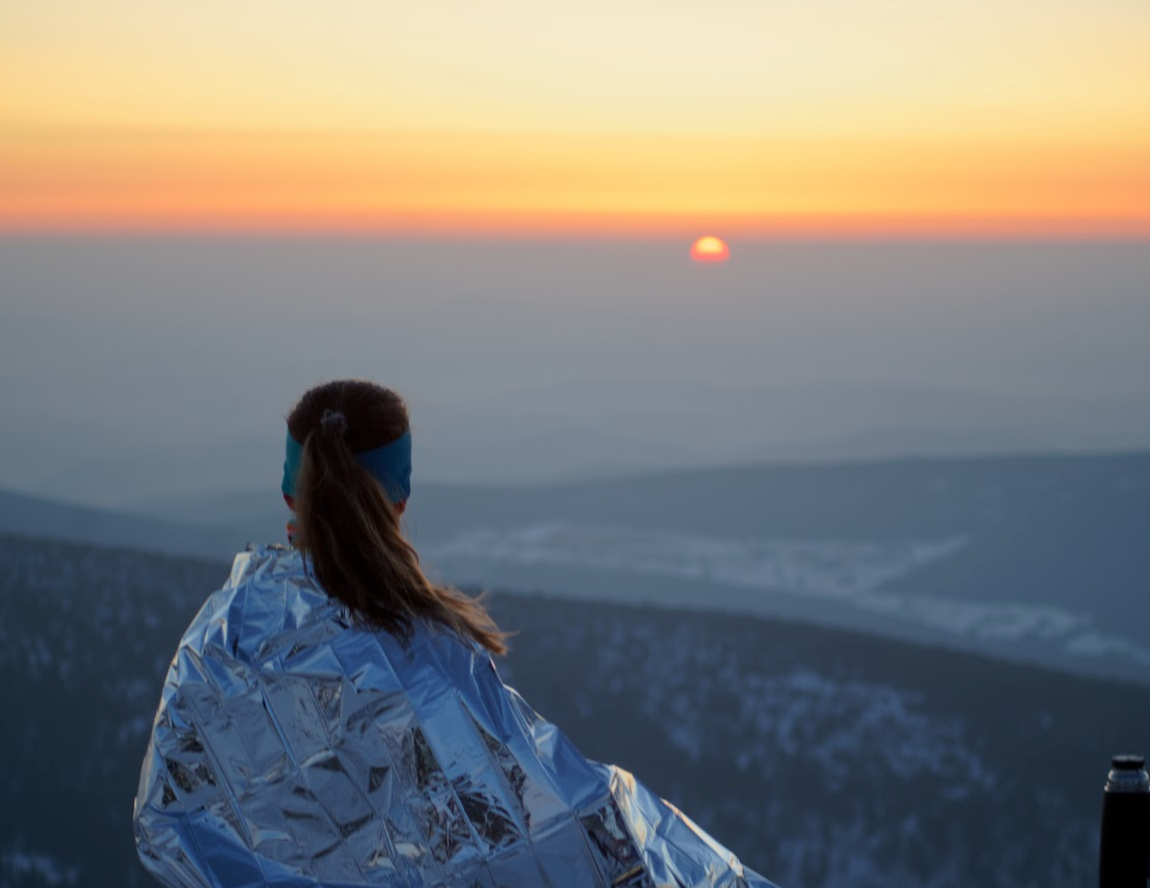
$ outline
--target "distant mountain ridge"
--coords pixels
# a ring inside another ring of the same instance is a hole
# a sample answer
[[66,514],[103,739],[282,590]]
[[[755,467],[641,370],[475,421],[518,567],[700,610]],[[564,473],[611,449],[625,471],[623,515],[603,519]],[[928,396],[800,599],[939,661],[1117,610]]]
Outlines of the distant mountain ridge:
[[[1056,490],[1061,482],[1126,484],[1129,493],[1150,502],[1150,450],[1093,454],[1026,454],[974,457],[904,457],[829,463],[789,461],[710,468],[663,469],[586,480],[517,485],[422,482],[416,472],[411,513],[413,530],[440,537],[480,522],[509,526],[548,513],[568,519],[594,519],[609,514],[613,521],[650,527],[731,533],[788,533],[793,535],[838,536],[882,535],[888,532],[966,526],[957,518],[987,507],[987,483],[1006,484],[999,495]],[[278,536],[285,514],[277,490],[231,490],[143,500],[123,511],[99,509],[0,488],[0,530],[82,540],[85,534],[126,537],[136,520],[153,525],[159,539],[174,537],[195,527],[273,529]],[[943,497],[953,500],[941,512],[937,507]]]
[[[977,457],[908,457],[829,463],[775,462],[711,468],[664,469],[574,481],[522,484],[461,484],[421,481],[416,470],[410,514],[413,531],[439,537],[480,523],[510,526],[545,515],[572,520],[610,519],[630,525],[722,533],[865,537],[898,532],[930,532],[968,526],[967,518],[987,519],[988,497],[1058,495],[1062,484],[1124,484],[1129,495],[1150,498],[1150,450],[1100,454],[1029,454]],[[137,511],[211,526],[223,524],[229,509],[250,518],[279,521],[283,511],[276,496],[260,489],[145,502],[136,506]]]
[[[832,466],[783,466],[668,473],[534,489],[424,490],[413,504],[412,522],[421,551],[450,579],[505,587],[614,598],[754,612],[881,632],[1081,670],[1150,681],[1150,452],[1114,455],[902,460]],[[849,579],[820,591],[818,577],[833,568]],[[907,561],[897,553],[919,550],[943,553],[937,557]],[[906,567],[889,572],[880,562],[901,557]],[[740,573],[737,584],[720,576]]]
[[[835,465],[775,465],[655,472],[589,481],[513,487],[416,483],[405,524],[426,565],[450,582],[532,591],[564,596],[771,615],[948,645],[1075,670],[1150,681],[1150,472],[1150,452],[1117,454],[885,460]],[[276,491],[229,491],[152,504],[155,517],[113,515],[0,494],[0,527],[14,532],[225,558],[248,542],[281,540],[285,512]]]
[[223,557],[234,547],[226,530],[181,523],[160,517],[119,512],[76,505],[0,489],[0,532],[30,537],[126,547],[161,552]]

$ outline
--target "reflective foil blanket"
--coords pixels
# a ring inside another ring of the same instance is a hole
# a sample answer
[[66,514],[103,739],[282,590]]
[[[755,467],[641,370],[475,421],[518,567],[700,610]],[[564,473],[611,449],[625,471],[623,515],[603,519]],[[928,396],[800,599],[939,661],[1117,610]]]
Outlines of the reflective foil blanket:
[[586,760],[559,731],[501,682],[486,651],[435,625],[420,625],[407,642],[361,625],[309,577],[298,551],[269,546],[238,555],[227,585],[209,598],[184,635],[168,672],[133,811],[138,852],[146,868],[166,885],[222,888],[383,885],[416,888],[594,888],[598,886],[693,886],[772,887],[678,812],[620,769]]

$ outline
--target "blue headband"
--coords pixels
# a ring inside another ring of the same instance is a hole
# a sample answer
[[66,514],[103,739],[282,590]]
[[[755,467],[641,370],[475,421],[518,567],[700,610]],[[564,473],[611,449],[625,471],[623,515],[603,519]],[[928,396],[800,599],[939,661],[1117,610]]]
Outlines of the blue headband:
[[[411,456],[411,437],[409,429],[397,439],[379,448],[355,453],[353,458],[377,479],[391,502],[395,504],[407,500],[410,494]],[[281,489],[284,494],[294,498],[296,490],[296,481],[303,452],[303,445],[296,441],[289,432],[287,436],[283,478]]]

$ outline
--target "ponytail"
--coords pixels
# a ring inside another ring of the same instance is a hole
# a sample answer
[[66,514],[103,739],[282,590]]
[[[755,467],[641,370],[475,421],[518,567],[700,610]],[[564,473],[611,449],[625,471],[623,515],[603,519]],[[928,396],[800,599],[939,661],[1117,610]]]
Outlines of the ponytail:
[[[422,571],[416,551],[401,533],[399,515],[379,481],[356,460],[351,444],[343,426],[335,423],[305,422],[302,413],[316,413],[307,402],[327,400],[310,396],[335,386],[371,387],[367,394],[383,392],[399,403],[404,427],[392,439],[406,431],[406,410],[396,394],[370,383],[349,380],[313,389],[300,402],[287,421],[293,437],[303,445],[294,501],[298,524],[297,545],[305,552],[322,587],[369,623],[402,637],[409,637],[416,620],[427,619],[444,625],[495,654],[506,654],[506,633],[501,632],[479,600],[473,599],[452,587],[433,584]],[[349,428],[366,424],[352,402],[332,406],[347,413]],[[362,397],[341,400],[362,400],[363,390],[353,391]]]

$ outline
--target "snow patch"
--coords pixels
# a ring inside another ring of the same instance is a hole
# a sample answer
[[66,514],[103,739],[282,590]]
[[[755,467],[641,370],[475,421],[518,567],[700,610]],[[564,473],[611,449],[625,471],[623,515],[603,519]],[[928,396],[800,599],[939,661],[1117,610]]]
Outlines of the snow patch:
[[548,521],[505,531],[475,529],[463,532],[447,542],[423,547],[424,557],[440,566],[459,559],[480,559],[502,563],[567,565],[708,581],[729,585],[821,597],[847,598],[866,592],[961,549],[968,542],[964,536],[935,540],[904,540],[888,542],[753,538],[739,539],[713,538],[651,530]]
[[5,884],[18,884],[28,877],[34,877],[39,883],[50,886],[65,885],[78,885],[80,873],[79,867],[66,865],[47,854],[32,853],[16,849],[12,849],[0,854],[0,872],[5,878]]
[[770,595],[799,596],[886,617],[960,638],[994,645],[1027,640],[1045,643],[1072,656],[1115,657],[1150,665],[1150,650],[1124,638],[1103,635],[1092,629],[1092,617],[1055,606],[951,599],[882,591],[887,584],[958,552],[969,542],[967,536],[878,542],[870,541],[706,537],[655,530],[553,521],[504,530],[479,528],[463,532],[446,542],[423,546],[425,559],[451,575],[453,565],[462,573],[477,562],[496,564],[572,566],[627,574],[671,577],[763,591],[762,607],[769,609]]

